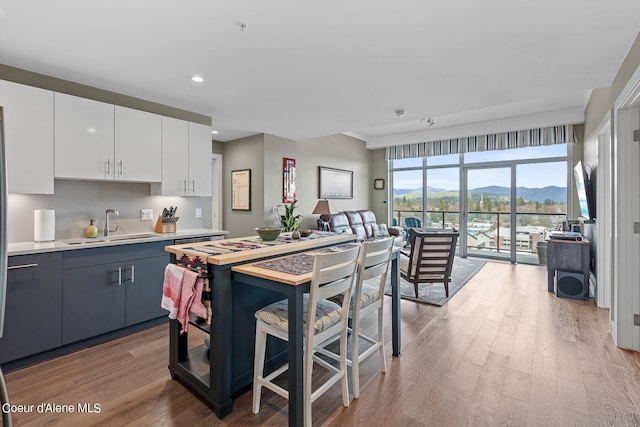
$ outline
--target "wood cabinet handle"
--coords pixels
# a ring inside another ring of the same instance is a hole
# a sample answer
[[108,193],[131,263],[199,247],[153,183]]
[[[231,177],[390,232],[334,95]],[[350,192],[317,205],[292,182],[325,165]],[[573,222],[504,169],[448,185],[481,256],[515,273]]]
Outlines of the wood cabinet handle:
[[7,267],[7,270],[12,270],[16,269],[29,268],[37,267],[38,265],[37,263],[33,263],[31,264],[27,264],[12,266]]

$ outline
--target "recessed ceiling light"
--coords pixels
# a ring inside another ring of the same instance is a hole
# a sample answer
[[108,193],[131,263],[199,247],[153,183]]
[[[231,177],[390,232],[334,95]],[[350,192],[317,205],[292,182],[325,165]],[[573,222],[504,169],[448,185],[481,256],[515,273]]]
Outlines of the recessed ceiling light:
[[204,78],[200,76],[196,75],[194,75],[189,78],[194,82],[199,83],[200,83],[204,82]]
[[217,134],[220,133],[216,130],[212,130],[211,133],[213,134]]

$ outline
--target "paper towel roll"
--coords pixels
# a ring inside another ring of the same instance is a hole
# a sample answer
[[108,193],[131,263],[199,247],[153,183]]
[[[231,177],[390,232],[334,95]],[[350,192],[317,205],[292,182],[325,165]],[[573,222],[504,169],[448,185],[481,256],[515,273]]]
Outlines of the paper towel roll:
[[40,242],[55,241],[55,210],[34,210],[34,242]]

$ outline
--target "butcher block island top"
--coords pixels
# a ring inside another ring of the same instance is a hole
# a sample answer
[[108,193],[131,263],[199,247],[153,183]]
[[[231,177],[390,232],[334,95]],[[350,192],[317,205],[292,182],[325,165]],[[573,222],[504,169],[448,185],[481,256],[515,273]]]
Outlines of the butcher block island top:
[[204,264],[223,265],[236,264],[279,255],[308,250],[324,246],[334,245],[355,240],[355,235],[337,235],[333,233],[316,231],[308,237],[294,240],[287,233],[272,241],[265,241],[257,236],[245,237],[178,245],[165,246],[165,250],[170,253],[175,254],[178,259],[189,257],[188,263],[192,265]]

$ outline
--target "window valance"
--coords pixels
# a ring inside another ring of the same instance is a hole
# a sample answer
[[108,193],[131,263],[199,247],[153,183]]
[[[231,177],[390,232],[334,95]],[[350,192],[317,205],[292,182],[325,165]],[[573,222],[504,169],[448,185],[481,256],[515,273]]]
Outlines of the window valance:
[[386,160],[434,156],[470,152],[499,150],[577,142],[573,125],[563,125],[550,127],[516,131],[435,141],[424,142],[390,147],[386,148]]

